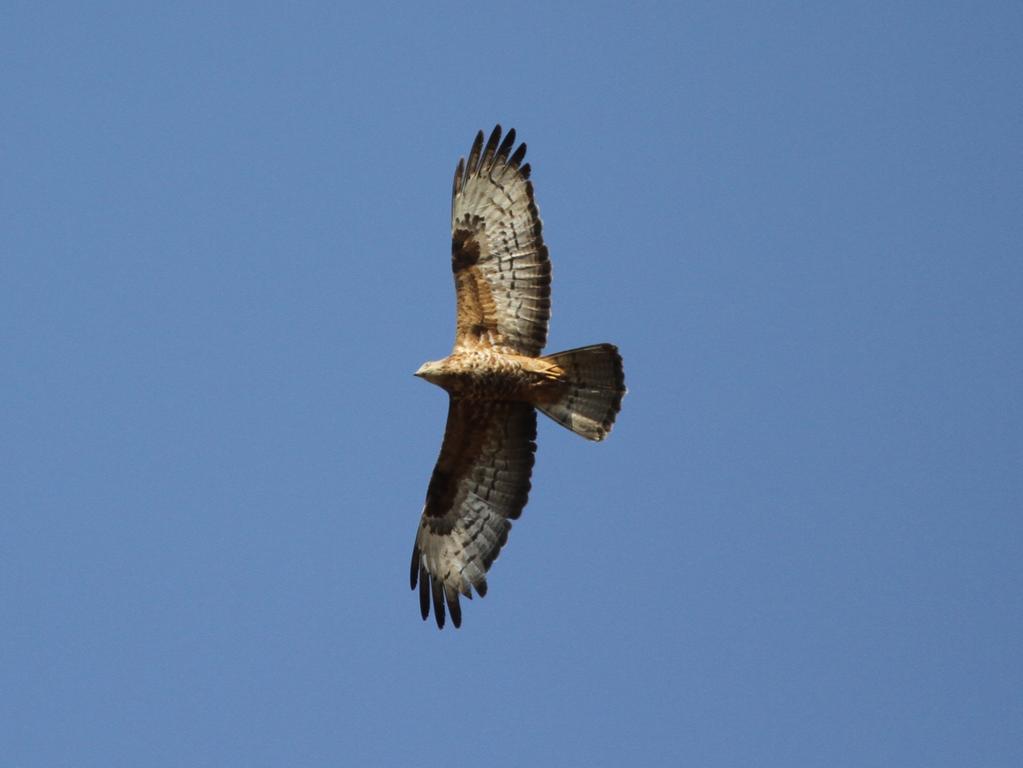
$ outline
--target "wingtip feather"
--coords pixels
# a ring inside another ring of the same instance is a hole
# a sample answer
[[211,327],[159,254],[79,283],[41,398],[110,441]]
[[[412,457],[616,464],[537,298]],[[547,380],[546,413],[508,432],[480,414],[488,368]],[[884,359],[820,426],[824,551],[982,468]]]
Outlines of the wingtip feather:
[[480,165],[480,170],[481,174],[488,173],[492,170],[494,160],[500,139],[502,127],[498,123],[495,127],[487,141],[486,145]]
[[410,585],[412,590],[416,590],[418,576],[419,572],[421,555],[418,546],[414,545],[411,559],[410,578]]
[[516,133],[514,128],[512,128],[506,134],[497,151],[497,156],[507,161],[510,152],[515,140]]
[[454,176],[452,196],[453,198],[460,193],[464,184],[465,162],[465,157],[460,157]]
[[479,130],[470,149],[469,157],[466,163],[465,170],[466,175],[470,176],[478,171],[478,163],[483,146],[484,136],[483,131]]
[[424,566],[421,566],[419,577],[419,595],[421,615],[424,621],[428,620],[430,606],[429,583],[430,578]]
[[445,609],[443,592],[443,588],[440,580],[436,578],[432,578],[432,592],[434,613],[438,629],[443,629],[445,622]]
[[451,617],[452,623],[455,628],[460,628],[461,624],[461,613],[458,593],[453,590],[445,590],[446,604]]
[[508,161],[508,164],[513,167],[518,167],[526,154],[527,145],[523,141],[511,156]]

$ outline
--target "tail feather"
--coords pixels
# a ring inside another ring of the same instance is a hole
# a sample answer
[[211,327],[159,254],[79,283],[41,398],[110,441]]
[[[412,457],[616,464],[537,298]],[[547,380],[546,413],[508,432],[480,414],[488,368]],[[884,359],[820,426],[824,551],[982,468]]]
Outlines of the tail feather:
[[542,359],[560,369],[558,377],[559,386],[551,389],[553,399],[536,403],[537,407],[549,417],[576,433],[590,440],[599,441],[604,439],[611,429],[626,391],[622,361],[616,347],[610,344],[599,344],[548,355]]

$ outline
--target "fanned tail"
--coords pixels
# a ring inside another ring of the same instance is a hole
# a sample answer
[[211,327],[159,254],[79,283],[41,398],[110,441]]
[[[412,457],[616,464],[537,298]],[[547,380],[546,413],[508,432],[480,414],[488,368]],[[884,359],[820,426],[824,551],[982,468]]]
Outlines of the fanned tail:
[[557,378],[561,385],[548,390],[555,399],[544,399],[536,403],[536,407],[557,422],[585,438],[596,441],[603,440],[611,430],[626,390],[621,356],[613,344],[598,344],[544,356],[543,361],[555,365],[560,371]]

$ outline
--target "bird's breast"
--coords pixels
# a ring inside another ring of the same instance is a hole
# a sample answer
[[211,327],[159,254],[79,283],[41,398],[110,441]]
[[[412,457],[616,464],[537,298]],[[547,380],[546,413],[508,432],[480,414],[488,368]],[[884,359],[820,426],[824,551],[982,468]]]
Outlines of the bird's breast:
[[443,362],[446,374],[442,386],[452,394],[466,399],[481,400],[533,400],[535,390],[542,377],[530,368],[529,359],[522,360],[518,356],[483,350],[453,354]]

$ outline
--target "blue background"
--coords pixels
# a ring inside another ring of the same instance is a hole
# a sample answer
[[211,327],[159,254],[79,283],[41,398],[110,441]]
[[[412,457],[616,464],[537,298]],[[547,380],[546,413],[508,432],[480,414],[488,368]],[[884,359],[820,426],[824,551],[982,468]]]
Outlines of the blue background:
[[[0,17],[0,435],[0,766],[558,765],[581,766],[1017,766],[1023,763],[1023,33],[1019,3],[733,3],[441,5],[53,4],[6,2]],[[407,581],[412,538],[446,418],[445,394],[410,375],[422,361],[447,354],[454,334],[448,222],[452,171],[477,131],[500,122],[526,140],[555,273],[550,350],[609,340],[622,347],[630,393],[611,439],[595,446],[542,419],[532,499],[490,575],[490,595],[468,604],[460,632],[422,623]]]

